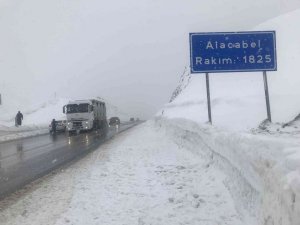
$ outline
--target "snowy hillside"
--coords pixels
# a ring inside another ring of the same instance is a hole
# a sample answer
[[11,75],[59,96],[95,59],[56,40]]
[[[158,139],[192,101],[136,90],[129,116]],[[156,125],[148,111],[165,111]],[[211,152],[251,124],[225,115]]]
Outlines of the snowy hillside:
[[[266,22],[254,28],[253,30],[276,30],[277,40],[277,50],[278,72],[268,72],[269,87],[273,124],[261,123],[267,118],[262,73],[242,73],[210,74],[212,113],[213,127],[203,123],[208,122],[205,81],[205,77],[202,73],[192,75],[189,83],[173,101],[167,104],[157,115],[156,120],[158,127],[165,129],[167,135],[174,136],[174,140],[180,145],[189,148],[193,153],[210,157],[212,164],[217,165],[229,176],[226,185],[242,214],[246,212],[255,215],[257,221],[251,224],[300,225],[300,206],[299,202],[300,192],[300,115],[300,78],[298,70],[298,65],[300,61],[300,34],[298,21],[300,21],[300,9]],[[246,132],[251,129],[252,133]]]
[[[300,59],[300,34],[298,21],[300,20],[300,10],[297,10],[266,22],[254,28],[253,30],[276,30],[278,71],[274,72],[268,72],[268,78],[272,116],[273,122],[280,122],[285,123],[295,118],[300,113],[300,78],[298,70],[298,66]],[[267,117],[266,112],[262,72],[255,72],[251,73],[232,73],[210,74],[212,113],[213,124],[219,126],[237,130],[243,130],[257,127]],[[164,116],[171,118],[185,118],[192,119],[198,122],[204,122],[208,121],[207,113],[205,79],[204,74],[194,74],[191,78],[190,83],[174,101],[166,105],[164,109]]]
[[17,98],[12,98],[11,102],[8,100],[6,101],[15,104],[7,104],[4,102],[0,109],[0,125],[9,127],[14,125],[15,116],[17,111],[20,110],[23,114],[24,118],[23,123],[24,126],[29,126],[36,125],[43,126],[48,125],[53,118],[58,119],[63,119],[65,118],[62,112],[62,107],[69,101],[66,99],[53,99],[46,101],[48,102],[37,104],[39,103],[31,104],[25,104]]
[[128,114],[119,109],[119,108],[108,101],[102,98],[98,97],[95,98],[105,102],[106,104],[107,115],[107,119],[110,119],[108,118],[116,116],[120,118],[121,122],[128,121],[129,121],[130,117],[133,117]]
[[[24,98],[18,96],[12,91],[6,92],[4,96],[9,96],[9,99],[4,98],[3,103],[0,107],[0,130],[4,130],[8,128],[14,126],[14,122],[15,116],[18,110],[21,110],[24,116],[23,124],[23,128],[17,128],[22,129],[35,127],[44,127],[48,126],[49,122],[54,118],[58,120],[61,119],[65,119],[65,116],[62,111],[64,105],[68,103],[70,99],[62,98],[54,98],[44,103],[32,103]],[[130,116],[123,112],[116,106],[110,103],[105,100],[101,99],[106,102],[107,114],[107,118],[114,116],[120,117],[121,121],[129,121]],[[8,129],[12,131],[12,128]]]

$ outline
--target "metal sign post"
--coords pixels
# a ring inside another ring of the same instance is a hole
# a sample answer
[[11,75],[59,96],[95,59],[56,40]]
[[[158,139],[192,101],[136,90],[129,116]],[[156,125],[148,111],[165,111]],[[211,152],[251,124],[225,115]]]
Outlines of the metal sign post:
[[208,113],[209,123],[212,124],[211,109],[210,93],[209,80],[209,73],[206,73],[206,85],[207,95],[207,99]]
[[267,115],[269,122],[272,122],[271,117],[271,113],[270,104],[269,97],[268,86],[267,75],[266,71],[263,71],[264,88],[265,92],[266,104],[267,111]]

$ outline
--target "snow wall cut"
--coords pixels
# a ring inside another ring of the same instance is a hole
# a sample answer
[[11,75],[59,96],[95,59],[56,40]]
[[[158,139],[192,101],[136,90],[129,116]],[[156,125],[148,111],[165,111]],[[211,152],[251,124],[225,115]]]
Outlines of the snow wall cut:
[[253,224],[268,225],[300,225],[300,185],[299,180],[295,173],[299,175],[300,169],[300,159],[295,161],[295,157],[289,157],[293,154],[299,153],[299,143],[277,139],[273,137],[256,136],[249,134],[241,134],[225,131],[206,125],[201,125],[192,121],[183,119],[164,119],[158,116],[155,121],[157,128],[165,130],[166,135],[170,136],[179,146],[183,146],[202,158],[206,158],[208,162],[216,165],[227,174],[228,179],[225,184],[230,192],[240,213],[245,217],[248,217],[253,220]]

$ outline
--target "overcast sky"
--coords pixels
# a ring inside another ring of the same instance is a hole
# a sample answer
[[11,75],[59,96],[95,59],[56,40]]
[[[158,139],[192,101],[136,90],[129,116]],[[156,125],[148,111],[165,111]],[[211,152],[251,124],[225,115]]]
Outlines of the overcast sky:
[[21,93],[35,101],[42,102],[52,97],[56,91],[58,96],[78,99],[82,99],[92,96],[101,96],[130,114],[145,118],[154,114],[169,98],[178,81],[185,66],[189,64],[189,49],[188,36],[189,32],[226,31],[237,31],[248,30],[260,23],[288,11],[298,8],[300,4],[300,0],[190,0],[186,1],[178,0],[112,0],[108,1],[98,0],[50,0],[46,1],[36,0],[0,0],[0,88],[4,86]]

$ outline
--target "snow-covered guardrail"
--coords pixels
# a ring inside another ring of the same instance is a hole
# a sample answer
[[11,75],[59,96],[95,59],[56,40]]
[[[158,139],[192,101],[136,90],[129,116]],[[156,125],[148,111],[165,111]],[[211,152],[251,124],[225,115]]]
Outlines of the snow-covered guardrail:
[[220,167],[228,176],[228,178],[225,184],[229,190],[239,211],[245,216],[249,215],[250,218],[254,218],[253,224],[268,225],[296,225],[300,224],[300,141],[293,137],[285,138],[261,135],[255,135],[248,133],[237,133],[221,130],[211,126],[198,124],[190,120],[178,119],[164,119],[158,116],[155,121],[156,125],[161,129],[165,129],[167,135],[173,138],[178,145],[182,145],[202,157],[207,159],[209,165],[214,164]]

